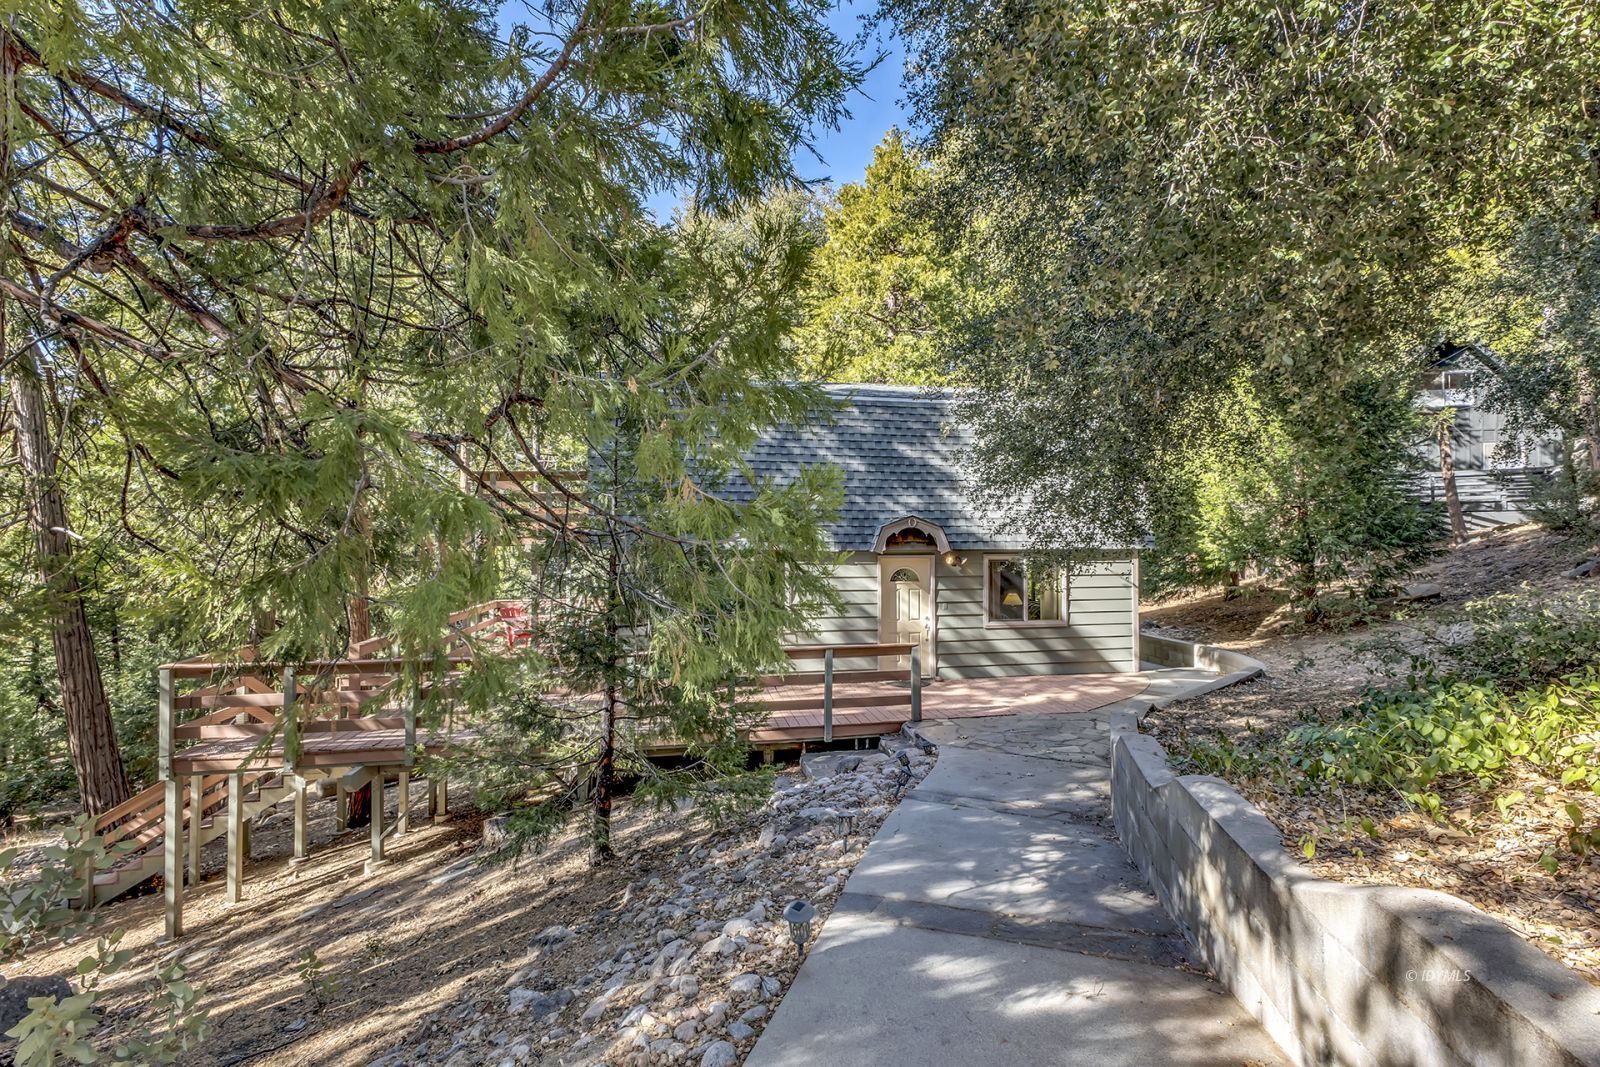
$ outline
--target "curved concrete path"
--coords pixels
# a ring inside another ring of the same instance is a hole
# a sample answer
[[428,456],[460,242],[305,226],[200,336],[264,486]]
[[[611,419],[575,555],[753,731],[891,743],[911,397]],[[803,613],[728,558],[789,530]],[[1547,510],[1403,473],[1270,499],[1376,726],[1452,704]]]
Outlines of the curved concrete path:
[[[1183,1067],[1285,1064],[1279,1049],[1226,991],[1191,968],[1182,935],[1140,879],[1110,827],[1107,723],[1124,702],[1084,712],[928,722],[923,732],[941,747],[936,767],[906,798],[871,841],[778,1010],[746,1062],[751,1067],[898,1067],[902,1065],[1062,1064]],[[1194,670],[1155,670],[1145,696],[1161,699],[1199,688],[1215,676]]]

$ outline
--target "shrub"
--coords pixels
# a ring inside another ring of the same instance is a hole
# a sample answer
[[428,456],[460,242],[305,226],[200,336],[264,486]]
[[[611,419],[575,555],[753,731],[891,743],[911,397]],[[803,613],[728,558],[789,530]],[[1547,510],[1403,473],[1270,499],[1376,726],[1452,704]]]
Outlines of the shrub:
[[1577,468],[1569,453],[1548,481],[1535,481],[1528,501],[1522,507],[1536,523],[1556,533],[1584,536],[1592,535],[1600,526],[1600,477],[1589,471]]
[[1398,685],[1374,689],[1332,723],[1306,722],[1271,740],[1255,734],[1239,740],[1183,740],[1179,752],[1185,768],[1230,777],[1263,777],[1295,792],[1335,785],[1394,791],[1432,815],[1440,812],[1439,784],[1465,781],[1488,789],[1519,764],[1571,787],[1600,789],[1600,590],[1578,590],[1553,596],[1525,592],[1491,597],[1466,605],[1474,637],[1436,653],[1446,669],[1422,656],[1413,659],[1411,674]]
[[1439,798],[1432,788],[1440,779],[1469,779],[1485,787],[1499,781],[1518,761],[1567,785],[1579,785],[1600,793],[1600,764],[1595,755],[1600,732],[1600,668],[1527,689],[1508,691],[1497,683],[1453,678],[1427,679],[1410,688],[1374,693],[1333,725],[1303,725],[1290,733],[1286,749],[1289,765],[1314,781],[1393,789],[1424,810],[1438,812]]
[[1456,673],[1508,683],[1535,683],[1551,680],[1600,663],[1600,589],[1580,589],[1557,594],[1516,593],[1499,595],[1468,603],[1466,609],[1475,636],[1454,651]]
[[[170,1063],[205,1039],[209,1029],[205,1010],[198,1006],[202,990],[184,981],[184,968],[179,962],[162,966],[146,986],[155,1013],[164,1020],[159,1028],[141,1028],[124,1041],[102,1050],[89,1041],[99,1025],[97,1010],[100,981],[120,970],[132,958],[132,952],[118,947],[124,932],[118,929],[96,938],[93,951],[80,959],[73,975],[81,991],[65,998],[39,997],[28,1000],[29,1014],[5,1033],[18,1041],[13,1062],[20,1067],[51,1067],[62,1062],[101,1062]],[[0,959],[10,960],[43,943],[59,940],[70,943],[94,934],[99,924],[97,913],[72,908],[71,901],[90,890],[92,872],[110,866],[118,857],[93,834],[87,815],[65,830],[62,843],[46,847],[38,871],[25,875],[15,870],[16,849],[0,852],[0,866],[7,874],[0,886]]]

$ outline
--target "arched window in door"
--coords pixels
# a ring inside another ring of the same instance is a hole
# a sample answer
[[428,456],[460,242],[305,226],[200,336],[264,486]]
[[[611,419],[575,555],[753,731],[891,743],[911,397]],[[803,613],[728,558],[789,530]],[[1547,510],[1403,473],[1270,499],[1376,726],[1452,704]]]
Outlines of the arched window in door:
[[890,583],[906,583],[919,584],[921,580],[919,575],[913,569],[903,567],[896,570],[890,575]]

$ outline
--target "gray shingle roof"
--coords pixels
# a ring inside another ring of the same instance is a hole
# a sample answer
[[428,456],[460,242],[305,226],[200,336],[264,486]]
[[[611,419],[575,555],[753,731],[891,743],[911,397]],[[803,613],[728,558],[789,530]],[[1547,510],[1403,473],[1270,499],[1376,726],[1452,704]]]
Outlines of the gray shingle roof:
[[953,550],[1027,548],[1023,538],[996,535],[994,517],[980,513],[963,478],[963,455],[971,442],[971,433],[956,423],[952,393],[918,388],[860,385],[824,387],[831,396],[845,403],[830,422],[825,419],[799,430],[786,427],[764,436],[747,457],[756,476],[784,483],[794,478],[803,467],[834,463],[845,472],[845,498],[839,520],[829,531],[836,550],[870,552],[882,525],[911,515],[942,527]]

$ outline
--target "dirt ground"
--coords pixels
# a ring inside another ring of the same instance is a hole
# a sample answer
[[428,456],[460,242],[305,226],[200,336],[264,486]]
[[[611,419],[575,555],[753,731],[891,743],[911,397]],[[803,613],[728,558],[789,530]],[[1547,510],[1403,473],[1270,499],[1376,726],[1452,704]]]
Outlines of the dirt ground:
[[[140,988],[158,961],[180,951],[191,980],[203,984],[214,1032],[201,1054],[187,1061],[199,1065],[363,1062],[388,1044],[394,1029],[510,952],[498,931],[543,924],[539,913],[549,872],[529,871],[522,879],[493,879],[474,872],[433,893],[427,883],[478,847],[481,819],[467,811],[387,842],[388,863],[369,877],[362,872],[370,850],[364,830],[334,835],[331,802],[312,804],[311,856],[299,867],[287,861],[290,820],[281,814],[252,831],[256,859],[247,864],[243,902],[233,906],[225,901],[223,840],[207,845],[201,886],[185,893],[185,937],[175,946],[166,945],[162,934],[162,897],[155,891],[101,907],[105,927],[126,929],[124,946],[137,952],[134,963],[109,981],[104,1022],[110,1033],[142,1014]],[[298,971],[312,950],[341,989],[320,1012]],[[26,958],[26,970],[37,973],[68,971],[82,950],[67,946]],[[463,903],[477,903],[491,885],[519,887],[518,897],[490,910],[463,909]],[[637,841],[640,820],[624,818],[624,836]],[[411,810],[418,811],[426,796],[419,784]]]
[[[604,1053],[616,1020],[602,1020],[608,1037],[581,1055],[556,1045],[508,1056],[485,1035],[466,1047],[431,1048],[454,1033],[484,1031],[483,1021],[504,1013],[508,988],[529,980],[529,946],[554,927],[597,932],[539,960],[538,988],[586,987],[585,976],[606,965],[630,931],[614,926],[643,886],[674,882],[711,856],[769,852],[761,827],[771,819],[772,802],[746,819],[711,827],[691,812],[662,812],[622,799],[612,816],[616,862],[591,870],[580,817],[542,852],[513,864],[484,865],[476,860],[482,838],[482,816],[465,809],[387,843],[387,863],[369,876],[362,869],[371,852],[366,830],[334,835],[331,800],[312,804],[311,855],[303,865],[289,863],[291,818],[274,812],[254,832],[242,903],[225,903],[224,841],[207,846],[202,884],[185,893],[185,936],[174,946],[162,938],[162,898],[155,890],[101,907],[105,928],[124,928],[135,961],[108,982],[101,1040],[139,1021],[148,1009],[143,987],[157,964],[178,954],[190,967],[189,979],[202,984],[213,1032],[200,1051],[180,1062],[197,1067],[309,1064],[452,1063],[590,1062]],[[826,916],[831,899],[892,803],[880,802],[860,817],[855,848],[825,848],[797,839],[795,859],[771,862],[738,893],[775,902],[808,896]],[[7,967],[9,973],[69,973],[83,946],[58,946]],[[796,967],[792,946],[758,944],[769,974],[785,989]],[[792,794],[813,790],[795,765],[779,766],[778,786]],[[320,1002],[302,971],[312,951],[320,962],[318,973],[333,981]],[[702,996],[718,996],[720,976],[703,978]],[[413,786],[412,812],[421,812],[427,785]],[[529,1031],[534,1044],[552,1032],[548,1026]],[[920,778],[931,761],[918,755],[915,774]],[[814,836],[833,832],[820,823]]]
[[[1562,806],[1575,801],[1592,817],[1600,817],[1600,798],[1525,773],[1492,794],[1462,788],[1444,793],[1446,819],[1439,824],[1408,808],[1401,799],[1348,789],[1304,798],[1282,791],[1276,783],[1242,777],[1232,783],[1274,821],[1290,851],[1314,850],[1308,865],[1325,877],[1353,883],[1402,885],[1443,890],[1475,904],[1596,984],[1600,984],[1600,857],[1567,858],[1553,876],[1536,862],[1569,822]],[[1288,609],[1284,594],[1255,586],[1233,601],[1216,596],[1186,598],[1145,610],[1145,624],[1154,632],[1217,644],[1247,653],[1267,665],[1267,677],[1160,710],[1145,725],[1172,753],[1180,752],[1185,737],[1267,738],[1304,720],[1330,718],[1359,698],[1365,687],[1385,680],[1385,669],[1365,649],[1382,641],[1420,650],[1431,636],[1462,619],[1463,602],[1495,593],[1573,587],[1561,574],[1587,555],[1587,545],[1528,526],[1484,536],[1439,557],[1413,580],[1439,586],[1439,597],[1404,605],[1341,630],[1307,630]],[[1492,798],[1519,790],[1527,798],[1501,815]],[[1375,835],[1360,826],[1363,817],[1373,820]]]

